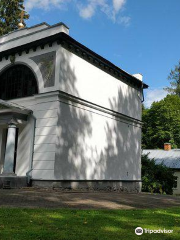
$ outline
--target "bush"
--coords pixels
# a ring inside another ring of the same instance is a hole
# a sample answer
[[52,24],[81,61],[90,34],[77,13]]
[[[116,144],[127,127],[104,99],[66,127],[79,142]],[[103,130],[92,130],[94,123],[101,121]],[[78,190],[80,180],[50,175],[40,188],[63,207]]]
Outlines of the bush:
[[173,192],[173,187],[175,184],[176,176],[175,178],[174,174],[173,170],[169,168],[162,164],[158,165],[155,164],[155,160],[154,159],[150,160],[148,157],[148,153],[147,155],[142,155],[142,191],[147,192],[155,193],[168,194],[172,194]]

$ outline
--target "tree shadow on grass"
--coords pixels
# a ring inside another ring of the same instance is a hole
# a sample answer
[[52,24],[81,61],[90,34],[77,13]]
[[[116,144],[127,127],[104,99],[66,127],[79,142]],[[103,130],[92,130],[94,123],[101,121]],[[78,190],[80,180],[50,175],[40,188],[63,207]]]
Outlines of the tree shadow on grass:
[[[177,229],[179,225],[176,220],[180,221],[180,209],[174,209],[174,212],[178,213],[179,215],[177,219],[173,221],[172,217],[166,214],[166,217],[162,218],[157,211],[145,210],[138,210],[134,211],[130,210],[126,211],[101,211],[57,210],[50,210],[44,209],[38,210],[16,209],[0,209],[0,229],[1,227],[0,235],[1,239],[11,239],[15,240],[28,239],[40,239],[76,240],[86,239],[90,240],[101,239],[139,239],[135,234],[135,228],[139,226],[143,228],[156,229]],[[144,234],[140,237],[143,239],[178,239],[178,232],[174,231],[173,234]],[[167,210],[167,212],[171,211],[173,210]]]

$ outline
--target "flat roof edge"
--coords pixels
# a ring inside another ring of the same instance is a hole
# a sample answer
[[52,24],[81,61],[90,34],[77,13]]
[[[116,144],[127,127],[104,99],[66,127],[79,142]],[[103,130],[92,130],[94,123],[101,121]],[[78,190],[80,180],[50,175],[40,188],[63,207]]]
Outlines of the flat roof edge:
[[[52,25],[47,24],[49,23],[43,22],[42,23],[34,25],[30,27],[27,27],[27,26],[21,29],[13,30],[15,31],[10,32],[7,34],[0,36],[0,39],[4,38],[2,37],[7,37],[7,36],[19,31],[27,30],[35,28],[41,26],[45,25],[48,27],[40,30],[38,31],[45,31],[45,30],[59,26],[63,26],[67,28],[69,31],[69,27],[65,24],[63,22],[59,22],[59,23]],[[2,43],[0,43],[0,45],[2,45],[8,43],[8,42],[16,40],[18,38],[15,38],[11,39]],[[18,37],[20,38],[25,37],[26,35],[22,36]],[[38,33],[36,32],[32,32],[34,33],[30,33],[33,34]]]

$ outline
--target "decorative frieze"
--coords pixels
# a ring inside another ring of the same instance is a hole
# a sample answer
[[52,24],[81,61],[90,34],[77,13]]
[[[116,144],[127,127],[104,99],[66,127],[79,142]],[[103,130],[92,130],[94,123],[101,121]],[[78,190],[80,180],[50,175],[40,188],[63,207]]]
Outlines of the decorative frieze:
[[30,58],[32,60],[37,64],[41,72],[43,79],[45,88],[49,87],[53,87],[55,83],[55,67],[56,55],[56,51],[52,51],[54,52],[51,52],[43,54]]

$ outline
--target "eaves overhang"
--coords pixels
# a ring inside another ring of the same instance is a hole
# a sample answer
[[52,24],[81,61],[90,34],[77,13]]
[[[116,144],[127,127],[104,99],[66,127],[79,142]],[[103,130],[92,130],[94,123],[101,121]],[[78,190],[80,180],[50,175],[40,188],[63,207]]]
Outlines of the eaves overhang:
[[91,63],[96,66],[97,66],[103,70],[103,71],[107,72],[112,75],[116,78],[134,87],[144,89],[148,88],[148,85],[137,79],[137,78],[126,72],[109,61],[91,50],[80,43],[65,33],[61,32],[56,34],[43,38],[12,48],[5,50],[0,52],[0,63],[4,57],[7,61],[10,56],[15,56],[13,55],[18,54],[21,56],[23,51],[25,51],[27,55],[28,54],[30,50],[36,51],[37,47],[41,46],[41,49],[44,49],[45,45],[48,44],[50,48],[54,42],[56,42],[66,48],[70,51]]
[[16,124],[22,124],[28,121],[28,117],[31,113],[32,115],[32,110],[27,109],[22,106],[12,103],[10,103],[0,99],[0,125],[5,125],[13,123]]
[[0,114],[3,115],[1,114],[13,113],[17,113],[21,114],[28,115],[32,114],[32,110],[26,108],[22,106],[18,105],[14,103],[10,103],[6,101],[0,99]]

